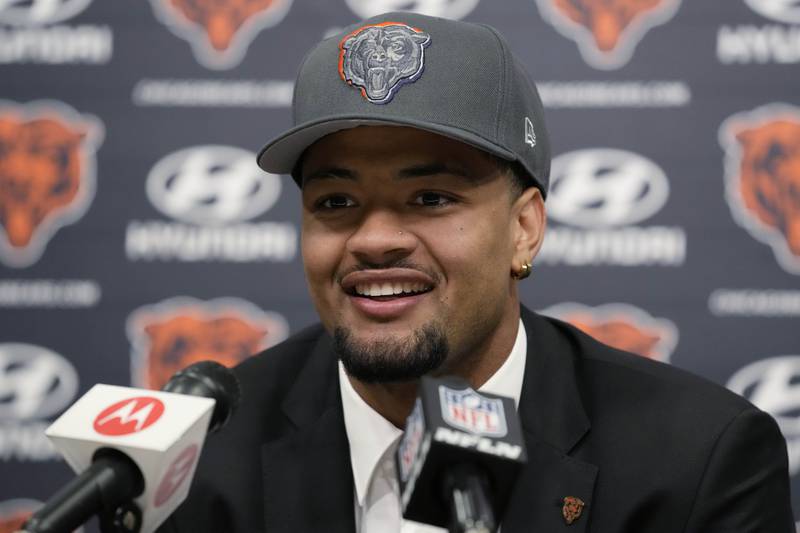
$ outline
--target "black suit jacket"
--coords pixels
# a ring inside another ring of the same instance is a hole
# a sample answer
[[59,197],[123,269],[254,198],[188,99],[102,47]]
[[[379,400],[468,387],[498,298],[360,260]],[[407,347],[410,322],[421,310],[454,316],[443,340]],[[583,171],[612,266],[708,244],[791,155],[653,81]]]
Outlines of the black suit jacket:
[[[567,324],[522,310],[528,340],[527,361],[519,410],[529,457],[502,521],[502,533],[634,533],[653,532],[676,533],[788,533],[794,531],[790,507],[786,445],[773,419],[725,389],[675,368],[606,347]],[[265,532],[271,533],[354,532],[353,480],[339,391],[336,362],[329,339],[320,326],[314,326],[242,364],[235,370],[244,388],[243,403],[228,429],[208,439],[190,496],[163,530],[182,533]],[[587,504],[578,520],[567,526],[561,511],[565,496],[577,496]]]

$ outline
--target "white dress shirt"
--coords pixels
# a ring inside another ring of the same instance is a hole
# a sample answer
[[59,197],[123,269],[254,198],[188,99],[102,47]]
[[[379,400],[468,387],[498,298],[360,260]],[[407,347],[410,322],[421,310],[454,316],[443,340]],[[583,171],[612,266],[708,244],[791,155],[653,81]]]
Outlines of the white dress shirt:
[[[356,530],[361,533],[447,533],[444,529],[403,520],[401,515],[398,483],[394,461],[394,453],[403,432],[370,407],[358,394],[352,386],[342,365],[339,361],[339,378],[345,425],[350,448],[350,454],[354,483]],[[522,387],[527,351],[527,339],[524,327],[520,319],[516,340],[511,352],[503,364],[478,390],[512,398],[518,406]]]

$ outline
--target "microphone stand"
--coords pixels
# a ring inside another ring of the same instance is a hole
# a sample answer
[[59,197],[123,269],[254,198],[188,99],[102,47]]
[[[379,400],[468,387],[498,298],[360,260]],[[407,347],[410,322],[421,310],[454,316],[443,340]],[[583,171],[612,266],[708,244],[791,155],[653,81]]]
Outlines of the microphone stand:
[[64,486],[42,507],[33,514],[23,526],[23,533],[70,533],[90,519],[100,509],[100,522],[102,533],[138,533],[141,527],[142,512],[132,500],[144,491],[144,481],[141,473],[135,463],[121,452],[107,448],[102,448],[96,452],[92,464],[84,471]]
[[449,526],[449,533],[495,533],[497,528],[491,503],[487,495],[489,491],[489,485],[488,480],[484,472],[474,466],[466,464],[457,464],[446,472],[444,480],[444,495],[450,509],[451,522]]

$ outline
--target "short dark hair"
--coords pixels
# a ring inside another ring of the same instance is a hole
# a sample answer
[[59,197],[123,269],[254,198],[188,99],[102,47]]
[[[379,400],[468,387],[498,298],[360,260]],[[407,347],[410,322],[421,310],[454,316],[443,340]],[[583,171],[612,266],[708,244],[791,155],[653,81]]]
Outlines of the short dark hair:
[[518,198],[525,190],[531,187],[538,187],[537,183],[520,162],[515,160],[507,160],[496,156],[492,156],[496,164],[499,171],[506,174],[510,181],[512,197],[514,199]]
[[[488,154],[494,161],[499,171],[506,174],[510,180],[512,197],[514,199],[518,198],[527,188],[534,187],[538,187],[537,183],[520,162],[515,160],[507,160],[491,154]],[[307,151],[307,148],[298,158],[292,170],[291,175],[298,186],[302,188],[302,164]]]

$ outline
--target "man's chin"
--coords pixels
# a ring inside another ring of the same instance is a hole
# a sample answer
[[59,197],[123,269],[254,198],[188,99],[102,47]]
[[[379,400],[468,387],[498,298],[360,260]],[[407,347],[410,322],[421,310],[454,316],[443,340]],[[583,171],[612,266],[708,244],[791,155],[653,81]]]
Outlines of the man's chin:
[[354,333],[348,328],[340,327],[334,328],[333,341],[334,349],[349,376],[365,383],[392,383],[412,381],[434,371],[443,365],[449,352],[447,339],[443,329],[437,324],[429,324],[404,335],[396,334],[370,335],[366,337]]

